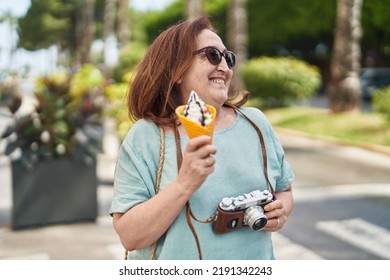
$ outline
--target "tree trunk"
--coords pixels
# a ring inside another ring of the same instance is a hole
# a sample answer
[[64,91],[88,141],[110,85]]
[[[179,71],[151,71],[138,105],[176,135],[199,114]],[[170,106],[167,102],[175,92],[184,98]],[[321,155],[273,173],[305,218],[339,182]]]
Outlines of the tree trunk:
[[82,64],[90,62],[90,50],[92,42],[94,39],[95,31],[94,16],[95,0],[84,0],[76,3],[78,3],[76,14],[76,51],[76,59]]
[[189,19],[193,19],[203,14],[203,0],[187,0],[187,18]]
[[131,37],[129,25],[129,11],[128,0],[118,0],[118,35],[119,39],[120,47],[121,48],[125,47],[129,42]]
[[104,65],[109,68],[105,70],[108,71],[115,66],[117,62],[117,58],[115,56],[117,47],[117,43],[116,36],[114,30],[115,23],[116,5],[116,0],[105,0],[104,17],[104,30],[103,34],[104,46]]
[[110,36],[114,35],[114,31],[116,6],[116,0],[105,0],[104,15],[104,26],[103,39],[105,40]]
[[333,55],[330,68],[331,78],[327,90],[328,97],[330,102],[330,109],[334,112],[341,112],[358,110],[360,101],[360,84],[359,80],[360,62],[360,39],[362,35],[360,19],[361,17],[362,0],[338,0],[337,7],[337,18],[333,50]]
[[247,40],[248,36],[247,27],[247,17],[246,0],[233,0],[230,4],[228,12],[228,43],[229,47],[236,55],[237,62],[236,60],[235,74],[230,87],[230,91],[234,92],[238,92],[244,88],[243,82],[238,73],[240,66],[246,61],[247,57]]

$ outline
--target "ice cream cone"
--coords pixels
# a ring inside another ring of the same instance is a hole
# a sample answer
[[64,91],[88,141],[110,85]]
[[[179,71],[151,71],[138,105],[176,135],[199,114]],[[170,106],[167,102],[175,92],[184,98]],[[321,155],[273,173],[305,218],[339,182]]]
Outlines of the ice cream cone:
[[203,126],[200,124],[191,120],[184,116],[183,112],[184,112],[186,105],[183,105],[176,108],[175,112],[186,131],[190,139],[198,136],[205,135],[212,137],[213,133],[216,114],[216,110],[213,106],[206,104],[206,106],[212,115],[212,120],[207,126]]

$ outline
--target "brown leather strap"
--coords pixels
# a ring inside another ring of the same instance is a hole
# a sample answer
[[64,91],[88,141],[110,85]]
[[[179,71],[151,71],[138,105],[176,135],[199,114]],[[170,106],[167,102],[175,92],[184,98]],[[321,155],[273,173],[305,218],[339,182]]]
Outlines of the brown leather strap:
[[[235,106],[231,104],[224,104],[232,108],[238,112],[247,119],[249,123],[253,126],[257,133],[259,138],[260,144],[262,151],[262,155],[264,170],[264,175],[271,191],[273,194],[275,191],[268,176],[268,164],[266,148],[264,138],[262,133],[259,127],[245,114],[238,108]],[[182,155],[180,145],[180,140],[179,133],[177,129],[177,127],[175,127],[175,134],[177,151],[178,155],[178,163],[180,157],[180,165],[181,163]],[[212,217],[206,220],[202,221],[199,220],[195,218],[191,211],[191,216],[193,216],[195,220],[202,222],[212,222]]]
[[186,217],[187,223],[195,239],[196,245],[197,245],[198,255],[199,260],[201,260],[203,259],[202,254],[202,252],[198,235],[197,234],[194,226],[191,219],[191,210],[190,203],[191,202],[187,201],[186,206]]
[[172,122],[174,123],[174,127],[175,141],[177,153],[177,164],[178,170],[180,170],[182,162],[182,154],[180,140],[180,136],[176,122]]
[[[238,112],[247,119],[254,128],[258,134],[262,152],[264,170],[264,175],[272,193],[274,193],[274,188],[273,188],[268,176],[268,171],[267,156],[264,138],[260,129],[253,121],[240,110],[235,106],[231,104],[225,104]],[[191,209],[189,200],[186,204],[186,216],[187,222],[195,239],[197,246],[198,251],[199,259],[202,260],[202,254],[199,239],[191,219],[191,216],[195,220],[202,223],[209,223],[215,221],[217,218],[217,212],[211,217],[205,220],[200,220],[195,217]],[[177,153],[178,170],[180,169],[182,160],[182,154],[180,142],[180,136],[177,127],[176,122],[174,127],[175,133],[175,138]]]
[[[186,203],[186,217],[187,223],[195,239],[198,251],[198,254],[199,260],[202,260],[202,256],[199,239],[191,219],[192,214],[191,210],[190,203],[188,200]],[[175,121],[174,123],[174,127],[175,139],[177,154],[177,161],[178,171],[180,170],[182,162],[182,154],[180,142],[180,135]]]
[[273,187],[269,179],[268,174],[268,166],[267,155],[266,151],[265,142],[261,131],[259,127],[246,115],[240,110],[238,108],[234,108],[233,106],[233,108],[245,117],[254,128],[256,131],[259,137],[260,145],[261,145],[263,161],[264,171],[264,175],[266,179],[272,193],[274,193],[275,192]]

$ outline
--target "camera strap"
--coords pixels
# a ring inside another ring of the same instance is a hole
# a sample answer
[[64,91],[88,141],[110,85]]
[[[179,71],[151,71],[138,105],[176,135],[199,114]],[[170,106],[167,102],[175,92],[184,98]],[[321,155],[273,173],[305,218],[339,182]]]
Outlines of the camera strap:
[[[202,260],[202,253],[199,239],[194,226],[192,222],[191,217],[195,219],[196,221],[201,222],[207,222],[208,219],[204,221],[198,220],[193,214],[191,210],[190,203],[189,199],[186,203],[186,217],[187,223],[195,239],[197,247],[199,260]],[[177,123],[173,120],[174,126],[175,140],[177,155],[177,163],[178,171],[181,167],[182,161],[182,153],[181,148],[179,130],[178,132]]]
[[[253,126],[256,131],[258,135],[262,152],[263,166],[264,175],[271,191],[274,195],[274,189],[269,179],[268,174],[268,169],[267,156],[264,138],[260,129],[251,119],[234,105],[227,103],[225,105],[232,108],[237,112],[247,119],[249,123]],[[216,221],[218,217],[216,211],[213,216],[209,217],[208,219],[202,220],[196,218],[191,209],[190,202],[191,201],[187,201],[186,206],[186,216],[187,222],[194,236],[197,246],[199,259],[202,260],[202,254],[199,239],[194,226],[192,222],[191,217],[198,222],[203,223],[210,223]],[[176,122],[174,122],[175,139],[177,154],[177,162],[178,170],[180,169],[182,161],[182,154],[180,142],[180,137]]]
[[237,111],[248,120],[251,125],[253,126],[257,133],[259,137],[260,145],[261,145],[263,162],[264,170],[263,168],[264,174],[264,175],[269,186],[271,193],[274,194],[275,192],[270,180],[269,181],[268,172],[268,165],[267,156],[264,138],[260,129],[251,119],[235,106],[230,104],[226,104]]

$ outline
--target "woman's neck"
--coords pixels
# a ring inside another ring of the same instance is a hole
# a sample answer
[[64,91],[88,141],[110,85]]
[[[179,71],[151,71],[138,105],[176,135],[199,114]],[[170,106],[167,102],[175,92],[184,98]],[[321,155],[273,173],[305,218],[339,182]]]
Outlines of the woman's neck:
[[215,122],[214,131],[219,131],[224,129],[230,126],[235,120],[237,116],[237,115],[234,109],[230,107],[224,106],[223,106],[217,110],[217,114]]

